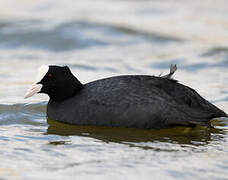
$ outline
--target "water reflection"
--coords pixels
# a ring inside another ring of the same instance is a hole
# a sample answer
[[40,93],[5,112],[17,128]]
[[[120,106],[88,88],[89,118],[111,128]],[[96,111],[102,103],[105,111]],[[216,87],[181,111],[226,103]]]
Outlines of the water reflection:
[[[158,130],[149,130],[129,128],[117,128],[109,127],[87,126],[83,126],[71,125],[58,122],[47,119],[49,126],[47,130],[47,134],[53,134],[65,136],[70,136],[74,135],[79,136],[89,137],[97,139],[107,143],[112,142],[123,144],[134,143],[161,142],[179,144],[192,145],[197,146],[206,145],[215,140],[221,139],[226,134],[226,130],[221,128],[217,128],[218,127],[222,127],[226,125],[222,120],[213,121],[213,124],[217,124],[215,128],[210,128],[198,126],[194,128],[186,127],[176,127]],[[150,147],[144,146],[142,148],[148,148]]]
[[100,23],[95,23],[83,21],[72,21],[63,23],[58,25],[54,25],[50,28],[47,28],[44,22],[34,20],[31,24],[31,21],[11,22],[4,23],[0,21],[0,30],[1,42],[0,49],[6,49],[22,47],[27,48],[32,48],[52,51],[57,52],[64,51],[68,51],[78,49],[82,49],[97,46],[104,46],[112,44],[115,44],[119,46],[128,46],[132,44],[143,42],[147,42],[159,44],[163,44],[176,42],[182,42],[183,40],[179,38],[171,36],[162,35],[155,33],[143,32],[133,29],[126,27],[111,25],[104,24]]
[[8,104],[0,104],[0,125],[8,125],[17,124],[32,125],[36,126],[45,125],[47,124],[44,122],[43,121],[43,117],[45,117],[46,113],[46,102],[39,102],[41,103],[31,104],[24,104],[26,103],[10,105]]

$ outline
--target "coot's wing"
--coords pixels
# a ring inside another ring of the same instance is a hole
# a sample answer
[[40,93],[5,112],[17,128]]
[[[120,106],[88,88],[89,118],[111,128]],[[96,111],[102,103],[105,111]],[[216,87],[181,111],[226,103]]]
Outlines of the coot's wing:
[[[168,79],[163,79],[163,80],[156,78],[158,79],[153,80],[153,84],[162,91],[164,91],[173,100],[170,106],[174,106],[173,111],[174,111],[167,120],[169,124],[176,123],[174,122],[182,123],[180,122],[192,124],[208,125],[208,121],[213,118],[220,117],[227,117],[226,113],[221,110],[206,100],[202,97],[193,89],[178,83],[178,82]],[[179,114],[179,118],[184,118],[179,120],[173,118],[177,118],[174,113]]]
[[[87,108],[87,114],[91,114],[91,119],[97,119],[96,122],[102,125],[128,127],[155,128],[166,127],[176,125],[186,125],[188,126],[197,124],[204,125],[209,125],[209,120],[212,118],[226,116],[224,112],[213,105],[200,96],[195,90],[181,84],[174,80],[160,77],[148,76],[119,76],[96,81],[95,81],[86,85],[80,97],[85,97],[86,100],[81,100],[77,99],[76,102],[83,102]],[[80,112],[76,114],[79,116]]]

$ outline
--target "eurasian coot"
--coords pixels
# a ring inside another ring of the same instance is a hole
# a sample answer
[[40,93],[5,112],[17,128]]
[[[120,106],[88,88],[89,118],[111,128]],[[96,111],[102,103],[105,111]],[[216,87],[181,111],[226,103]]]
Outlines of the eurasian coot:
[[176,66],[171,66],[170,73],[164,76],[130,75],[112,77],[94,81],[83,85],[71,72],[67,66],[52,66],[42,66],[39,70],[38,76],[35,84],[28,91],[25,98],[30,97],[37,93],[44,93],[49,95],[50,99],[47,106],[47,116],[52,120],[58,121],[71,124],[82,125],[93,125],[117,127],[146,128],[144,129],[157,128],[161,128],[179,125],[186,126],[190,126],[201,125],[210,126],[210,119],[220,117],[227,117],[227,114],[203,98],[194,90],[186,86],[179,83],[170,77],[176,71]]

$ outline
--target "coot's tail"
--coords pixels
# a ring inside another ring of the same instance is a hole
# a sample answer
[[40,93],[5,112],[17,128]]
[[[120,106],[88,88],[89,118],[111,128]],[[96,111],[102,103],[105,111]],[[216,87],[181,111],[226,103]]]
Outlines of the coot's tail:
[[209,127],[212,127],[210,119],[211,120],[217,118],[225,117],[228,118],[228,115],[223,111],[211,104],[209,105],[213,106],[211,108],[211,112],[207,111],[202,111],[202,109],[195,110],[193,113],[192,111],[190,115],[189,113],[190,120],[189,118],[189,123],[195,125],[201,125]]
[[[199,125],[210,126],[210,120],[215,118],[224,117],[228,117],[228,115],[223,111],[202,97],[193,89],[189,87],[183,85],[172,79],[172,75],[174,74],[177,69],[177,65],[171,65],[170,68],[170,73],[166,75],[162,76],[159,77],[163,79],[163,81],[161,80],[156,82],[156,87],[158,87],[161,93],[162,91],[169,95],[170,99],[167,99],[167,103],[171,104],[170,108],[172,108],[173,109],[168,112],[174,112],[171,119],[171,117],[167,117],[168,121],[168,124],[181,125]],[[171,100],[173,100],[172,104]]]

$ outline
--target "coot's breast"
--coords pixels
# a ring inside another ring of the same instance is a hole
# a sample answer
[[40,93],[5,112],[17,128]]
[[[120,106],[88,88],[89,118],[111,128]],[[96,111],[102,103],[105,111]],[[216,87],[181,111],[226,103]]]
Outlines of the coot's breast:
[[[201,124],[208,123],[208,118],[210,118],[212,111],[219,113],[224,113],[198,95],[195,91],[172,80],[151,76],[119,76],[96,81],[86,84],[82,90],[72,97],[62,102],[49,101],[47,109],[47,115],[50,119],[71,124],[86,125],[96,125],[122,127],[151,128],[159,128],[174,125],[182,125]],[[187,103],[190,99],[192,105]],[[208,113],[205,113],[207,108],[209,109]],[[202,105],[199,103],[206,104],[206,106]],[[196,112],[195,114],[191,112]]]

